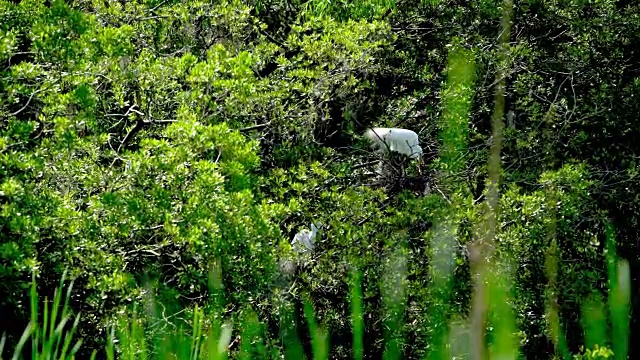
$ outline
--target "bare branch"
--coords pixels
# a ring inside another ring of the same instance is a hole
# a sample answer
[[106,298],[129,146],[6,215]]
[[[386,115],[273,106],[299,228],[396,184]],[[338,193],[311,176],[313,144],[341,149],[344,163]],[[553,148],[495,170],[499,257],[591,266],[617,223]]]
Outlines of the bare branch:
[[106,114],[103,116],[108,117],[126,117],[130,115],[133,112],[141,116],[144,116],[144,114],[134,108],[138,107],[137,106],[137,104],[134,104],[129,107],[129,109],[123,114]]
[[[158,125],[162,124],[166,124],[178,121],[174,119],[154,120],[147,120],[139,119],[136,123],[128,132],[115,150],[116,156],[111,164],[112,167],[117,160],[122,160],[122,158],[118,155],[126,144],[144,127],[156,124]],[[126,117],[131,113],[135,113],[141,116],[145,116],[145,114],[135,109],[138,106],[134,103],[127,111],[125,114],[107,114],[104,116],[119,116]]]
[[271,42],[285,49],[289,49],[288,48],[285,44],[278,40],[273,37],[265,31],[258,27],[257,29],[259,33],[263,35]]
[[23,107],[18,110],[14,112],[9,114],[11,116],[15,116],[19,114],[27,108],[35,95],[45,90],[49,89],[49,87],[45,87],[47,88],[42,88],[38,90],[37,90],[31,94],[26,103]]
[[270,125],[272,123],[270,122],[266,122],[268,123],[260,124],[259,124],[243,128],[237,129],[237,131],[242,132],[247,132],[249,131],[261,129]]

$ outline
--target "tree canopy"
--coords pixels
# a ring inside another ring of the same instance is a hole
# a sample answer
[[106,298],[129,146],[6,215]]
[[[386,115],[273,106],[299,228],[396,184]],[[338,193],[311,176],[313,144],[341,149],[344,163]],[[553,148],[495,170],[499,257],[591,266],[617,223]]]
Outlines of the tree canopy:
[[[143,323],[149,337],[187,324],[203,310],[205,328],[218,320],[261,323],[258,334],[236,326],[229,351],[232,358],[293,357],[288,336],[300,337],[302,352],[318,350],[315,323],[303,321],[310,309],[328,338],[327,358],[451,358],[465,349],[463,333],[470,328],[476,296],[486,303],[486,321],[481,324],[489,352],[513,346],[521,358],[556,358],[610,347],[617,358],[637,355],[627,340],[639,333],[637,318],[601,308],[607,297],[616,299],[617,259],[628,265],[633,290],[640,288],[640,183],[638,179],[640,92],[640,3],[617,0],[375,0],[339,1],[317,0],[138,0],[124,1],[0,0],[0,312],[8,346],[16,346],[30,319],[30,294],[32,274],[39,293],[51,299],[63,273],[74,281],[69,307],[80,316],[76,336],[84,340],[77,356],[102,355],[110,329],[155,301],[154,320]],[[420,162],[398,153],[382,161],[363,134],[373,127],[406,128],[420,136]],[[289,279],[280,272],[279,260],[297,257],[290,243],[294,235],[314,222],[323,224],[312,252]],[[360,290],[363,344],[358,345],[352,311],[355,285]],[[487,264],[487,295],[477,295],[476,264]],[[250,355],[245,344],[254,335],[264,340],[264,353]],[[628,296],[632,314],[640,307],[636,290]],[[475,243],[483,244],[482,259],[475,258]]]

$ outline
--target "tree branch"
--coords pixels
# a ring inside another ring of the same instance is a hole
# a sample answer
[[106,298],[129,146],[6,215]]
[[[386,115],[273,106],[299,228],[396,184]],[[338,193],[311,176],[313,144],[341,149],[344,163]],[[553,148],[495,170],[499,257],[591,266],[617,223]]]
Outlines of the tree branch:
[[130,141],[132,137],[144,127],[156,124],[164,124],[176,122],[178,120],[169,119],[167,120],[149,120],[151,121],[140,120],[135,124],[125,136],[118,146],[115,152],[119,153],[124,146]]
[[[118,159],[123,160],[118,155],[127,143],[141,130],[145,127],[153,125],[158,125],[172,123],[178,121],[174,119],[154,120],[155,119],[147,120],[139,119],[133,127],[129,130],[125,136],[118,145],[117,149],[115,149],[116,157],[111,164],[112,167]],[[107,114],[104,116],[119,116],[124,117],[128,116],[132,112],[137,114],[141,116],[145,116],[145,114],[135,109],[138,106],[134,103],[127,111],[125,114]]]
[[242,132],[247,132],[253,130],[261,129],[270,125],[270,122],[266,122],[268,123],[260,124],[259,124],[243,128],[237,129],[237,131]]
[[48,87],[46,88],[42,88],[33,92],[28,99],[26,103],[23,107],[18,110],[14,112],[9,114],[11,116],[15,116],[19,114],[27,108],[35,95],[38,94],[38,93],[48,89]]

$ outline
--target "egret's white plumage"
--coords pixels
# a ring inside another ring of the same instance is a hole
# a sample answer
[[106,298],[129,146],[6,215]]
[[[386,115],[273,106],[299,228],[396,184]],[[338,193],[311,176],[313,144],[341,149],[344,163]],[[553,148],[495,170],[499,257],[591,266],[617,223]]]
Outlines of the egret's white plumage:
[[316,225],[314,222],[310,225],[312,230],[304,229],[295,235],[291,243],[293,246],[295,251],[299,253],[309,252],[313,249],[316,236],[317,236],[318,228],[322,226],[321,224]]
[[419,140],[418,136],[414,131],[398,128],[371,128],[363,135],[371,141],[376,149],[380,151],[386,151],[388,146],[388,150],[404,154],[412,158],[419,158],[422,154],[422,149],[419,145]]

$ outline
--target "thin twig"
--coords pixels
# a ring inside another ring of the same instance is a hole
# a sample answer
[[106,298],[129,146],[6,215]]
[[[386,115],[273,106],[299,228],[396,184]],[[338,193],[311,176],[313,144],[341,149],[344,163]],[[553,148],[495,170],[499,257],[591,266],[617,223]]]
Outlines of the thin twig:
[[[136,123],[128,132],[120,143],[115,151],[116,153],[116,158],[112,161],[111,166],[113,166],[118,159],[122,160],[118,155],[121,151],[124,146],[144,127],[156,124],[164,124],[176,122],[177,120],[173,119],[155,120],[147,120],[140,119]],[[135,109],[138,106],[134,103],[127,111],[125,114],[110,114],[104,115],[117,116],[121,116],[126,117],[132,112],[137,114],[141,116],[145,116],[145,114]]]
[[242,132],[247,132],[253,130],[261,129],[270,125],[272,123],[268,122],[267,123],[261,124],[259,124],[243,128],[237,129],[237,131]]
[[49,89],[49,87],[45,87],[47,88],[42,88],[38,90],[37,90],[31,94],[26,103],[23,107],[18,110],[14,112],[9,114],[11,116],[15,116],[19,114],[27,108],[35,95],[45,90]]

